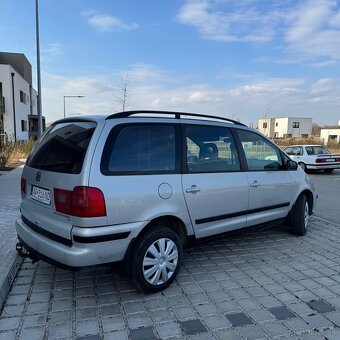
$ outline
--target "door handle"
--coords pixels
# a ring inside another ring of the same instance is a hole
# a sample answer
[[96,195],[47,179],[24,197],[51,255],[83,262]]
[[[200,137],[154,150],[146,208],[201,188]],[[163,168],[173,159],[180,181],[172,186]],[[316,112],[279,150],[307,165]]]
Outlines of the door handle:
[[255,188],[260,186],[260,182],[259,184],[257,180],[254,180],[251,184],[250,182],[250,187],[254,187]]
[[194,194],[201,191],[201,189],[200,189],[195,185],[193,185],[189,188],[185,189],[186,194],[187,193],[191,193]]

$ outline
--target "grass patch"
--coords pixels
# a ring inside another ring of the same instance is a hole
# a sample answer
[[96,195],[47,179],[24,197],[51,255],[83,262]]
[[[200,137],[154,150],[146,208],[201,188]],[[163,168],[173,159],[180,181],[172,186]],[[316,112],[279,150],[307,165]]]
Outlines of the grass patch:
[[0,143],[0,167],[2,168],[11,167],[15,167],[21,164],[20,159],[26,159],[33,146],[35,145],[36,141],[32,140],[25,142],[21,141],[19,142],[15,142],[8,140]]

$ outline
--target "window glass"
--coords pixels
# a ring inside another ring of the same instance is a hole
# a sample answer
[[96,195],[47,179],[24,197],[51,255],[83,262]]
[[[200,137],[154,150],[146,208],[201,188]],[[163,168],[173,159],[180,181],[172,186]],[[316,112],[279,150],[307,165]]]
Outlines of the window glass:
[[28,167],[62,173],[79,174],[82,168],[84,158],[90,141],[96,126],[96,124],[92,122],[71,122],[67,123],[62,123],[54,125],[47,131],[44,137],[37,145],[30,156],[27,162]]
[[234,139],[229,128],[201,126],[195,126],[186,126],[187,158],[187,168],[189,172],[215,172],[236,171],[240,171],[240,163],[235,144]]
[[246,158],[248,167],[249,170],[254,171],[280,170],[282,163],[280,154],[279,150],[272,145],[265,139],[261,136],[255,133],[249,131],[243,130],[238,130],[240,138]]
[[107,162],[104,160],[103,168],[104,172],[142,172],[165,171],[174,171],[176,167],[175,136],[175,126],[157,125],[150,126],[144,125],[125,126],[120,130],[112,148],[108,142],[103,153],[110,153]]

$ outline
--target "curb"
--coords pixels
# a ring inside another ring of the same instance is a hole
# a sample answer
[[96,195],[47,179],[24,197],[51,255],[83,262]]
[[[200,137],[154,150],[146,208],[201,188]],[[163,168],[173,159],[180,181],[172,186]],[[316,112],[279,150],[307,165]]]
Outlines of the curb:
[[17,251],[10,251],[1,266],[2,268],[0,275],[0,310],[2,310],[4,304],[7,298],[9,292],[11,288],[13,282],[22,263],[23,259],[18,256],[16,252]]

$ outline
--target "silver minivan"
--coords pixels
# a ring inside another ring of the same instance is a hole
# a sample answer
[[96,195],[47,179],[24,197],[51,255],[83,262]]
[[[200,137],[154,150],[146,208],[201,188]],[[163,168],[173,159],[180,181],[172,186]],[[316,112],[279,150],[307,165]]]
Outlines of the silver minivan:
[[230,119],[198,114],[158,111],[130,111],[107,116],[74,117],[56,121],[41,137],[29,156],[23,171],[21,182],[21,217],[16,222],[18,240],[17,249],[20,255],[68,267],[81,267],[116,262],[123,263],[132,283],[138,288],[146,292],[154,292],[162,290],[174,280],[181,266],[183,248],[192,237],[197,239],[278,220],[287,221],[294,235],[304,235],[317,198],[313,184],[303,170],[272,142],[258,132]]

